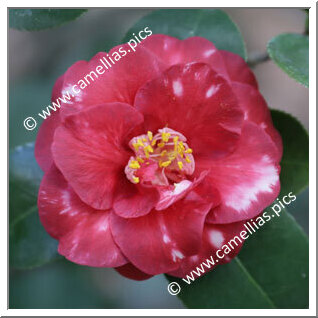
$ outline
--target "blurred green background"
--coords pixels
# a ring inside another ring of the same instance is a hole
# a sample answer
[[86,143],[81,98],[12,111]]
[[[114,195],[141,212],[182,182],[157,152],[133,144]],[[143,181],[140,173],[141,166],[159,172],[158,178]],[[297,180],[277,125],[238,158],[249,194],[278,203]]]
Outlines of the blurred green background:
[[[36,114],[50,104],[51,90],[57,77],[64,73],[67,68],[80,59],[88,60],[99,51],[108,50],[119,43],[129,28],[141,17],[151,11],[147,9],[90,9],[88,12],[74,21],[57,28],[43,31],[32,32],[9,30],[9,148],[35,140],[37,129],[28,132],[23,126],[23,119],[29,116],[39,118]],[[92,268],[76,265],[62,259],[54,263],[30,270],[10,270],[9,287],[9,308],[184,308],[179,298],[171,296],[167,291],[167,279],[162,275],[143,282],[132,281],[122,277],[112,269]],[[225,9],[240,29],[246,42],[249,57],[265,50],[267,41],[277,34],[285,32],[302,33],[306,17],[303,11],[295,9]],[[262,92],[270,107],[287,111],[297,117],[308,131],[308,90],[291,79],[269,60],[268,62],[257,65],[254,69]],[[298,196],[294,206],[289,209],[292,214],[305,212],[297,209],[297,203],[308,211],[308,190]],[[308,221],[300,225],[308,232]]]

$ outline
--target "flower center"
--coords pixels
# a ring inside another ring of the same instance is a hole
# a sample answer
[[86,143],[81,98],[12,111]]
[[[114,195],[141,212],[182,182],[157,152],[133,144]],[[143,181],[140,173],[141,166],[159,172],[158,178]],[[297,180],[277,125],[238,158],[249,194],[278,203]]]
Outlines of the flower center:
[[186,143],[187,139],[180,133],[169,128],[166,127],[162,129],[159,129],[157,134],[154,135],[150,130],[146,134],[135,137],[129,142],[129,145],[136,155],[130,157],[129,161],[125,168],[125,172],[128,179],[135,184],[140,183],[146,186],[157,185],[168,185],[171,183],[179,182],[185,179],[187,175],[191,175],[194,171],[195,165],[194,159],[192,154],[192,150]]

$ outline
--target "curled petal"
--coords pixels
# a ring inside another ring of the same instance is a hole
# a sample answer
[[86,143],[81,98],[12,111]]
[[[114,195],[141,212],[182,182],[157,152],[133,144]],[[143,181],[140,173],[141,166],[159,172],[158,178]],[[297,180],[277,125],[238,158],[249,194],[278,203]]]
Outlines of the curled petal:
[[[55,130],[60,124],[60,115],[58,108],[56,112],[52,111],[51,116],[47,117],[42,123],[39,130],[35,144],[35,157],[39,165],[43,171],[47,171],[51,167],[53,160],[51,150],[51,145],[53,141],[53,137]],[[60,96],[63,85],[64,79],[64,75],[61,75],[56,81],[53,88],[51,101],[54,101]]]
[[140,281],[148,279],[152,277],[152,275],[149,275],[143,272],[137,268],[132,264],[130,263],[125,264],[125,265],[115,268],[115,270],[123,276],[134,280]]
[[154,188],[150,187],[145,187],[141,185],[135,185],[129,181],[123,176],[118,184],[115,195],[114,199],[113,208],[116,214],[122,217],[126,218],[133,218],[142,216],[148,214],[152,210],[159,199],[159,195],[158,191]]
[[[244,241],[240,235],[240,232],[245,229],[243,222],[236,222],[238,223],[224,224],[205,224],[202,239],[202,245],[200,251],[195,255],[185,258],[180,264],[179,268],[168,273],[173,276],[188,279],[191,277],[196,278],[212,270],[218,265],[230,262],[238,253],[243,245]],[[196,271],[198,275],[195,274]]]
[[228,51],[219,50],[220,54],[221,55],[226,66],[227,72],[231,81],[236,82],[248,84],[252,86],[257,89],[258,85],[255,77],[253,73],[243,58],[238,55]]
[[184,40],[180,40],[173,37],[161,34],[154,34],[142,42],[139,45],[148,50],[159,59],[168,66],[171,66],[177,64],[183,64],[195,62],[202,62],[210,65],[212,69],[225,78],[228,79],[227,69],[222,56],[213,43],[202,37],[190,37]]
[[110,103],[93,107],[86,110],[67,117],[64,122],[56,131],[52,148],[54,160],[66,179],[74,190],[84,202],[90,205],[96,209],[107,209],[111,207],[115,190],[121,177],[124,177],[122,173],[129,157],[129,150],[126,146],[129,139],[130,135],[135,127],[142,123],[143,119],[142,115],[132,107],[126,104],[118,103]]
[[59,240],[59,253],[63,255],[68,259],[76,263],[84,265],[100,267],[110,267],[124,265],[127,261],[117,246],[114,242],[110,229],[109,219],[110,215],[110,211],[98,211],[85,204],[79,198],[68,184],[57,168],[53,165],[45,175],[42,181],[39,192],[38,204],[40,219],[44,227],[50,235]]
[[241,139],[235,152],[229,156],[220,160],[201,161],[196,164],[203,169],[210,168],[210,174],[206,177],[219,191],[221,198],[221,204],[210,212],[207,218],[207,222],[218,223],[229,223],[249,219],[257,215],[275,200],[279,193],[280,187],[279,175],[280,171],[279,162],[280,156],[275,145],[271,139],[263,130],[255,124],[246,122],[243,127]]
[[195,254],[200,248],[205,217],[211,208],[219,203],[219,198],[217,192],[207,184],[202,183],[181,200],[162,211],[155,210],[144,216],[136,218],[122,218],[112,213],[111,222],[111,228],[116,242],[125,255],[133,265],[142,271],[150,275],[154,275],[167,272],[178,268],[181,261],[188,255]]
[[233,151],[240,136],[243,117],[243,113],[231,88],[227,82],[210,68],[207,64],[197,63],[173,66],[156,79],[145,84],[138,92],[136,96],[135,103],[136,108],[145,115],[145,129],[154,131],[166,126],[179,132],[187,137],[189,146],[193,149],[194,157],[203,156],[214,158],[221,158]]
[[271,138],[275,144],[277,148],[279,155],[279,162],[282,155],[282,141],[281,137],[278,132],[273,125],[270,112],[266,102],[263,97],[258,90],[253,87],[249,85],[236,82],[233,82],[232,85],[233,90],[237,97],[241,107],[244,112],[244,119],[255,123],[265,131]]
[[[140,86],[158,75],[167,67],[151,54],[141,47],[137,46],[134,53],[128,44],[123,44],[113,48],[109,53],[101,52],[95,55],[89,62],[85,61],[79,61],[70,67],[65,74],[65,78],[63,86],[63,94],[73,94],[74,97],[62,104],[61,109],[62,117],[82,110],[92,106],[104,103],[117,102],[127,103],[132,105],[136,93]],[[74,84],[78,93],[74,96],[73,88]]]

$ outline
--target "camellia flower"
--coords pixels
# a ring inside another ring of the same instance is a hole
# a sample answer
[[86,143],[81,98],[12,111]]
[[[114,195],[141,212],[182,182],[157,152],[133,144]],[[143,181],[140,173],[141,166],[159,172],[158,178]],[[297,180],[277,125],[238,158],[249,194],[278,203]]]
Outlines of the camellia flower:
[[[38,205],[41,222],[50,235],[60,241],[58,251],[69,260],[79,264],[98,267],[113,267],[124,276],[139,280],[164,272],[182,278],[244,229],[243,222],[260,214],[278,195],[280,188],[279,176],[282,147],[280,136],[273,126],[269,110],[258,89],[255,77],[241,57],[229,52],[217,50],[213,44],[204,38],[194,37],[182,41],[165,35],[153,35],[145,40],[131,53],[125,56],[72,100],[61,105],[60,110],[44,121],[38,134],[35,152],[38,163],[45,172],[39,191]],[[75,83],[93,70],[107,53],[99,53],[88,62],[81,60],[69,68],[57,81],[53,89],[52,100],[62,95]],[[228,262],[239,252],[240,244],[217,264]]]

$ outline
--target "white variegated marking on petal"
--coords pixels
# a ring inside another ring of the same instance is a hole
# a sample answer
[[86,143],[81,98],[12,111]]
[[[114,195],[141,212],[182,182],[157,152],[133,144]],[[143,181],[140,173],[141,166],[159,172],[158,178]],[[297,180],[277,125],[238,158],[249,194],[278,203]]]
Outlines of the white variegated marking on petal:
[[211,230],[209,233],[209,237],[211,244],[217,248],[220,248],[222,245],[224,241],[224,237],[222,233],[222,232],[215,230]]
[[173,81],[173,90],[175,95],[180,97],[181,95],[182,97],[183,92],[183,88],[182,84],[180,80],[175,80],[177,81]]
[[166,234],[164,234],[163,237],[164,244],[165,242],[166,244],[170,242],[171,242],[171,241],[168,235]]
[[172,253],[173,261],[176,262],[178,258],[179,259],[183,259],[184,257],[184,256],[181,251],[174,249],[172,249]]
[[262,129],[266,129],[267,127],[266,123],[262,122],[260,125],[260,126]]
[[175,184],[175,188],[173,192],[172,191],[172,195],[177,195],[183,192],[189,188],[191,186],[192,182],[187,180],[185,180]]
[[234,209],[238,211],[243,211],[248,209],[252,203],[258,201],[258,195],[261,193],[269,193],[273,192],[273,188],[279,180],[279,174],[277,169],[271,162],[269,157],[266,155],[262,157],[261,161],[249,167],[249,171],[254,172],[255,176],[252,180],[248,182],[243,180],[237,185],[232,187],[231,196],[226,199],[225,205]]
[[204,57],[208,58],[209,57],[214,53],[216,52],[216,49],[211,49],[204,52]]
[[68,212],[69,210],[70,212],[70,207],[66,207],[66,208],[59,212],[59,214],[64,214]]
[[215,94],[219,89],[219,85],[215,86],[216,85],[211,85],[207,91],[206,94],[206,98],[209,98]]

